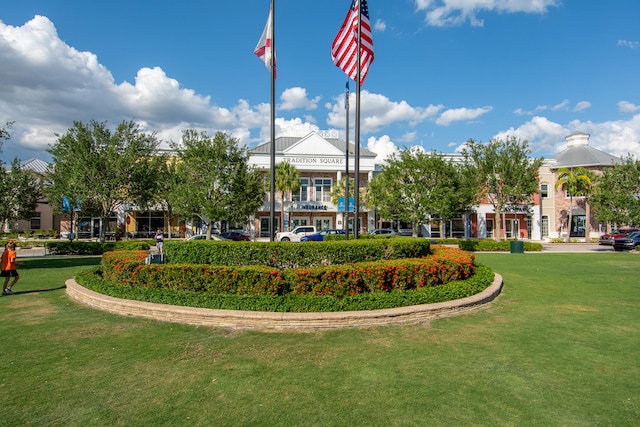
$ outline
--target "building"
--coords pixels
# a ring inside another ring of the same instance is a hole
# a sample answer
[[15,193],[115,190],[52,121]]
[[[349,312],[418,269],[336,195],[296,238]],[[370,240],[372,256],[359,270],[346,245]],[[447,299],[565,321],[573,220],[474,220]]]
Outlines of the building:
[[[281,224],[281,216],[284,211],[284,229],[291,229],[298,225],[314,225],[317,229],[344,228],[346,217],[344,210],[332,201],[331,193],[336,183],[346,176],[346,151],[347,145],[344,140],[339,139],[336,131],[320,131],[291,136],[279,136],[275,142],[275,164],[286,161],[293,165],[300,172],[300,190],[288,200],[281,200],[280,195],[276,194],[275,205],[276,224]],[[360,148],[360,170],[359,181],[360,191],[364,192],[374,172],[376,154],[366,149]],[[249,163],[261,170],[268,172],[270,168],[271,142],[266,142],[250,150]],[[257,237],[269,237],[271,232],[269,228],[270,204],[269,194],[267,194],[263,206],[255,215],[255,229]],[[359,215],[362,233],[374,227],[375,214],[361,205]],[[354,179],[355,159],[355,145],[349,142],[349,176]],[[353,229],[353,212],[348,219],[349,230]]]
[[[619,158],[590,146],[588,142],[590,135],[582,132],[575,132],[566,137],[567,147],[547,161],[540,170],[541,197],[538,202],[538,216],[537,220],[541,226],[540,233],[541,239],[575,237],[596,238],[607,231],[607,224],[598,223],[587,202],[585,197],[575,196],[571,197],[567,192],[560,189],[556,190],[557,174],[558,169],[563,168],[573,169],[581,167],[591,171],[597,175],[601,175],[606,168],[611,168],[622,160]],[[568,225],[570,211],[573,225]]]
[[[285,201],[276,191],[275,200],[276,224],[280,224],[283,216],[285,230],[300,225],[314,225],[318,229],[336,228],[353,230],[354,224],[353,210],[348,217],[343,204],[335,203],[331,195],[335,187],[346,175],[346,147],[349,149],[349,175],[353,180],[355,165],[355,145],[339,139],[337,131],[318,131],[278,137],[275,142],[276,164],[287,161],[300,172],[300,190],[294,194],[285,196]],[[504,215],[504,226],[500,224],[500,238],[540,240],[568,237],[595,238],[608,231],[609,226],[596,220],[584,197],[573,196],[571,202],[568,193],[556,188],[558,169],[583,167],[597,174],[619,162],[619,158],[589,146],[589,134],[576,132],[566,137],[566,148],[544,163],[539,171],[540,189],[538,194],[533,194],[533,206],[516,206]],[[162,204],[143,212],[124,203],[120,211],[111,215],[108,228],[111,235],[117,226],[134,237],[150,237],[158,227],[177,236],[188,220],[176,218],[167,219]],[[480,203],[470,212],[445,224],[445,237],[498,238],[494,208],[489,203]],[[70,231],[70,222],[67,216],[55,216],[45,200],[38,204],[38,214],[29,221],[18,221],[16,230],[40,230],[59,229],[63,236]],[[251,231],[256,237],[267,238],[272,235],[270,228],[270,193],[266,191],[263,206],[255,213]],[[360,154],[360,192],[363,193],[379,166],[375,164],[376,153],[361,147]],[[271,142],[265,142],[249,151],[249,163],[269,175]],[[361,204],[359,214],[361,234],[376,228],[390,227],[389,223]],[[101,218],[83,217],[80,211],[76,233],[81,237],[98,237]],[[419,234],[431,238],[441,237],[438,218],[427,218]],[[26,167],[44,175],[48,165],[42,161],[33,159],[22,163]],[[452,161],[460,161],[460,156],[451,155]],[[568,223],[570,211],[573,218],[571,228]],[[198,224],[188,228],[198,232]]]

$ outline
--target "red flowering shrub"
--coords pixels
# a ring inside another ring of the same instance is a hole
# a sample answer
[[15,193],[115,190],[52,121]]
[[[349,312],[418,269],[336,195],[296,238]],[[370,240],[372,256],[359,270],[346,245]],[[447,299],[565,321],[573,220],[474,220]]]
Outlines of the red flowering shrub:
[[338,298],[376,292],[389,292],[395,290],[406,290],[438,285],[471,277],[475,270],[473,253],[442,246],[432,246],[433,255],[418,258],[411,258],[315,267],[290,268],[282,270],[265,266],[215,266],[207,264],[145,264],[144,259],[147,253],[143,251],[130,251],[110,252],[104,255],[101,265],[104,281],[112,286],[134,286],[222,294],[249,295],[283,295],[289,293],[297,295],[330,295]]

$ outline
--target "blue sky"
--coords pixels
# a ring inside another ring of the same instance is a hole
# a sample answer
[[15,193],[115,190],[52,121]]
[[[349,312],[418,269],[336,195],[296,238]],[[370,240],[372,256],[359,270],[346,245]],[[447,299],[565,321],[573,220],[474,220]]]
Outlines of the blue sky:
[[[616,155],[640,154],[640,3],[636,0],[591,1],[577,0],[369,0],[375,58],[362,89],[361,144],[384,157],[395,150],[416,145],[443,153],[453,153],[469,138],[484,142],[496,137],[514,136],[529,141],[535,156],[551,157],[564,147],[565,136],[576,131],[588,132],[592,146]],[[108,2],[79,0],[0,0],[0,122],[15,121],[10,140],[4,142],[0,159],[8,163],[14,158],[51,160],[46,149],[77,120],[99,120],[113,125],[132,119],[164,141],[179,141],[182,129],[224,130],[250,148],[269,139],[269,73],[253,52],[268,16],[269,0],[211,1],[112,0]],[[344,135],[344,73],[331,63],[330,46],[346,15],[351,0],[276,0],[275,30],[278,71],[276,86],[278,135],[307,130],[337,129]]]

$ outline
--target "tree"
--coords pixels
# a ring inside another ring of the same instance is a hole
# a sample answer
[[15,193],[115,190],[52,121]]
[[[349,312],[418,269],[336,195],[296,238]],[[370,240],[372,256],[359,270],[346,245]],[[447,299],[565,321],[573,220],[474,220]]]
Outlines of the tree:
[[605,169],[602,176],[596,179],[590,201],[596,216],[602,222],[620,225],[640,225],[640,162],[629,155],[612,168]]
[[455,215],[468,209],[472,201],[472,197],[463,184],[463,177],[458,168],[442,156],[434,152],[426,153],[420,149],[401,150],[398,154],[393,154],[382,168],[381,173],[374,177],[368,188],[367,203],[384,217],[413,223],[413,235],[417,236],[420,225],[424,223],[429,216],[438,216],[441,220],[441,226]]
[[275,174],[275,190],[280,193],[281,203],[281,223],[280,230],[284,230],[284,214],[285,194],[289,193],[290,197],[292,193],[299,191],[300,185],[300,175],[297,169],[287,161],[283,161],[276,165]]
[[[2,149],[3,140],[7,140],[11,137],[9,130],[12,127],[15,122],[11,121],[7,121],[4,126],[0,126],[0,151],[1,153]],[[1,161],[0,164],[1,166]]]
[[106,228],[109,216],[125,201],[140,206],[147,206],[154,197],[156,190],[154,183],[162,179],[160,173],[167,158],[156,151],[159,143],[155,135],[142,132],[134,122],[121,122],[113,132],[106,126],[106,122],[91,121],[87,124],[76,121],[66,134],[62,136],[47,150],[52,156],[49,178],[50,184],[45,190],[48,196],[50,204],[56,212],[62,212],[63,198],[80,201],[81,211],[101,217],[100,241],[104,241]]
[[176,162],[177,180],[170,192],[170,198],[174,207],[180,212],[203,221],[207,226],[207,239],[211,239],[212,223],[223,220],[248,223],[250,217],[264,202],[264,185],[262,173],[249,165],[247,150],[238,146],[238,140],[222,132],[218,132],[211,138],[206,133],[193,130],[183,130],[182,144],[171,143],[177,155]]
[[[570,238],[571,231],[573,226],[573,216],[572,212],[573,208],[573,196],[587,196],[590,192],[594,176],[592,172],[583,167],[579,167],[574,169],[563,167],[557,170],[557,179],[555,187],[556,191],[560,188],[569,194],[570,202],[570,206],[568,220],[568,228],[566,240],[568,242]],[[587,215],[587,223],[590,221]]]
[[476,195],[476,202],[480,203],[486,200],[494,207],[496,218],[497,241],[501,240],[500,224],[504,217],[503,213],[507,207],[523,204],[528,208],[532,201],[532,195],[538,191],[538,170],[542,165],[544,160],[540,158],[529,158],[530,151],[527,140],[521,141],[513,137],[505,139],[494,139],[486,144],[480,144],[470,138],[462,152],[466,164],[465,169],[470,181],[474,183],[474,188]]
[[22,219],[29,219],[34,216],[38,201],[42,196],[42,189],[39,177],[32,172],[21,168],[20,163],[18,159],[14,159],[10,172],[3,167],[0,167],[0,223],[2,230],[11,221]]

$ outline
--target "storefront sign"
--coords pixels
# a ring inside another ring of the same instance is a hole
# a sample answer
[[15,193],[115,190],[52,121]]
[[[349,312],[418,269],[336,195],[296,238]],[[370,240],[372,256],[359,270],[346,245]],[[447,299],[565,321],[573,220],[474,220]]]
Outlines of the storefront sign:
[[345,160],[344,158],[328,157],[287,157],[285,160],[292,164],[297,165],[343,165]]

